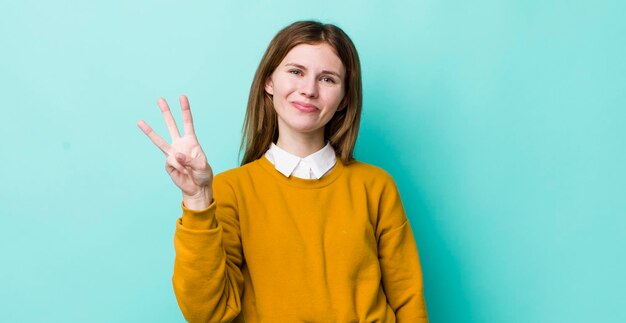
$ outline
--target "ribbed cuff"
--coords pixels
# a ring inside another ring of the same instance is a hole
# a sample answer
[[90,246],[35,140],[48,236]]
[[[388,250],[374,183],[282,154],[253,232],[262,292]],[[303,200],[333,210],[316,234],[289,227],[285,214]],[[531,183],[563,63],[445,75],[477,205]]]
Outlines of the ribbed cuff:
[[202,210],[195,210],[187,209],[181,201],[182,214],[181,223],[185,228],[193,230],[207,230],[217,228],[218,224],[215,216],[216,204],[214,199],[206,209]]

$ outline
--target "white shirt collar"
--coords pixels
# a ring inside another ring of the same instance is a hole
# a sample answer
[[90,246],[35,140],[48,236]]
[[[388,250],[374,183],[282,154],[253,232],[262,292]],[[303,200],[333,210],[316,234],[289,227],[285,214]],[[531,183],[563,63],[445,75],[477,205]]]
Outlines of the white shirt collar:
[[273,164],[278,171],[287,177],[293,176],[308,179],[319,179],[329,171],[336,163],[336,158],[335,151],[329,142],[320,150],[306,157],[301,158],[286,151],[272,143],[265,155],[269,161]]

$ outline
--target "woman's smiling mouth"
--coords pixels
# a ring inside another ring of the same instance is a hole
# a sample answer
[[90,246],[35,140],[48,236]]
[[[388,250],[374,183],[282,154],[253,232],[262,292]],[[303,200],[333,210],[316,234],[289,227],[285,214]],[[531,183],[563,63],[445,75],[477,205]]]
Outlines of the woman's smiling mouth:
[[309,104],[302,102],[296,101],[291,102],[292,107],[293,106],[297,109],[302,112],[309,113],[316,112],[320,110],[314,105]]

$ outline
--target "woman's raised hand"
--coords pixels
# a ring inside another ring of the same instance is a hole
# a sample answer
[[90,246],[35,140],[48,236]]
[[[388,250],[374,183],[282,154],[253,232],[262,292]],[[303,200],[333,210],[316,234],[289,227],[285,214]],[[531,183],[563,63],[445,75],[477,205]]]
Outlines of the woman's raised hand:
[[160,136],[143,120],[138,121],[138,126],[166,156],[166,170],[175,184],[180,188],[183,194],[183,202],[187,208],[198,210],[207,208],[212,200],[212,188],[213,172],[201,147],[197,140],[194,129],[192,116],[187,96],[180,96],[179,100],[182,112],[184,134],[181,138],[178,128],[167,103],[163,98],[158,98],[158,104],[173,142],[169,144]]

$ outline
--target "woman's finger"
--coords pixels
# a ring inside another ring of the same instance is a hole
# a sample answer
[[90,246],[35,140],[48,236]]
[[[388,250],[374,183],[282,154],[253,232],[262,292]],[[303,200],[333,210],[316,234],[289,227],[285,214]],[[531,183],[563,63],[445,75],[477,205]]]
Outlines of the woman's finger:
[[163,139],[155,132],[153,130],[145,121],[141,120],[140,119],[137,125],[150,139],[165,155],[169,155],[169,149],[170,147],[168,143]]
[[166,159],[166,169],[169,174],[171,174],[171,172],[175,170],[179,172],[181,174],[188,174],[188,173],[184,166],[181,165],[176,159],[174,155],[169,155]]
[[189,102],[187,97],[183,95],[182,94],[179,98],[180,106],[181,106],[184,132],[185,135],[195,135],[195,131],[194,130],[192,114],[191,114]]
[[189,166],[188,163],[189,163],[188,158],[185,154],[178,152],[176,154],[175,152],[175,157],[179,164],[180,164],[185,167]]
[[210,167],[207,162],[206,157],[199,147],[198,149],[199,153],[195,154],[192,151],[192,155],[194,155],[197,157],[191,157],[188,162],[188,166],[193,170],[201,171],[205,171],[210,168]]
[[176,123],[173,117],[169,107],[165,99],[160,98],[156,101],[163,115],[163,117],[169,132],[172,140],[180,138],[180,134],[176,125]]

